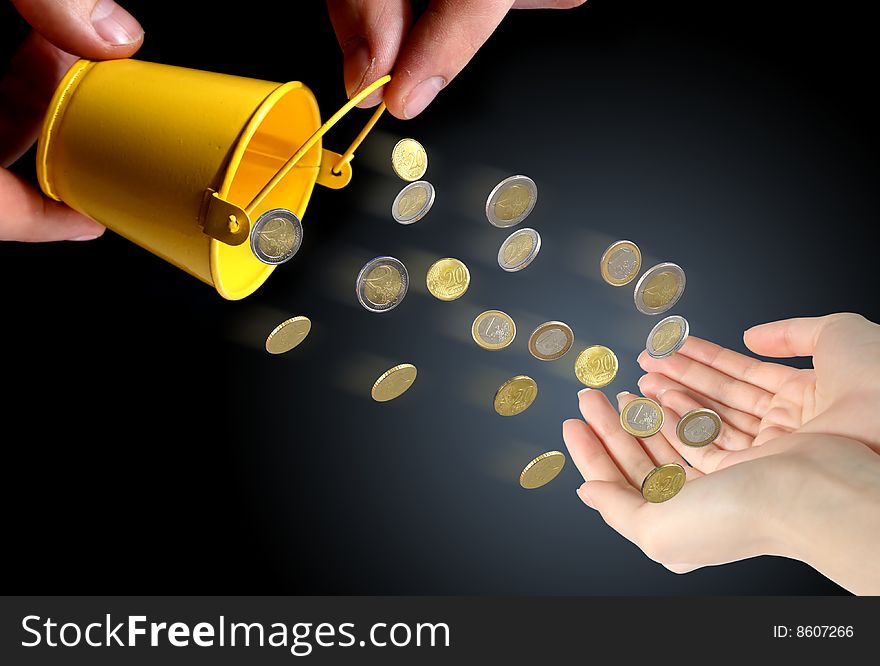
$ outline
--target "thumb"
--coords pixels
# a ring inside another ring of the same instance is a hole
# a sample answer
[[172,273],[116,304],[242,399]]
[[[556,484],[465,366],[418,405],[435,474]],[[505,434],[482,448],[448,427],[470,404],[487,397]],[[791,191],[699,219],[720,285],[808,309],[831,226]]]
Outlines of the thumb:
[[863,325],[869,323],[858,315],[845,313],[818,317],[789,319],[760,325],[748,329],[744,334],[744,342],[751,351],[764,356],[782,358],[814,355],[822,334],[832,329],[833,324],[858,322]]
[[136,19],[113,0],[12,0],[22,17],[56,47],[74,55],[91,59],[107,59],[128,57],[136,51],[143,39],[144,31]]

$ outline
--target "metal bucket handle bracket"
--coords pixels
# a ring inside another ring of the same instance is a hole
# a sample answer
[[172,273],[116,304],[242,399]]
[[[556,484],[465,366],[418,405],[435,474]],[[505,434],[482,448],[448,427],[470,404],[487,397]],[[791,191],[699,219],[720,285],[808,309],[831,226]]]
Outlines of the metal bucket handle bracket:
[[[217,192],[209,188],[206,193],[201,220],[201,226],[206,234],[226,244],[237,246],[248,240],[251,226],[251,216],[262,201],[288,174],[311,148],[343,117],[374,91],[390,82],[392,76],[386,75],[368,86],[352,98],[305,141],[302,145],[262,188],[244,208],[221,198]],[[357,149],[375,125],[385,110],[386,106],[383,101],[363,129],[344,153],[340,155],[324,148],[317,183],[332,189],[340,189],[349,183],[352,175],[350,163]]]

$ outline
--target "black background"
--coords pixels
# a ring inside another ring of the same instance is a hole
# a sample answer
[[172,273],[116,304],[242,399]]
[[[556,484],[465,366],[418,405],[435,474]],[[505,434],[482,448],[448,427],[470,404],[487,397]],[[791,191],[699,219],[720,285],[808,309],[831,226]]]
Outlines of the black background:
[[[7,532],[4,538],[18,592],[506,594],[829,594],[843,591],[799,563],[767,557],[677,577],[646,558],[577,500],[578,473],[570,464],[552,485],[527,493],[515,483],[520,468],[539,452],[562,447],[561,421],[577,414],[572,354],[555,364],[540,364],[525,351],[529,331],[547,318],[571,323],[579,346],[600,342],[616,349],[623,367],[607,393],[634,388],[640,373],[634,360],[653,322],[633,310],[631,288],[613,289],[598,281],[597,259],[609,241],[628,237],[641,245],[647,264],[675,260],[688,272],[688,290],[678,308],[697,334],[740,350],[742,329],[768,319],[851,310],[879,319],[873,246],[868,242],[878,215],[874,34],[864,4],[778,1],[746,4],[594,0],[573,12],[514,12],[470,66],[422,117],[407,123],[386,117],[355,159],[353,184],[342,193],[317,189],[305,218],[306,240],[299,255],[245,302],[226,303],[208,287],[111,233],[93,243],[0,246],[2,372]],[[323,4],[251,2],[228,11],[213,3],[142,2],[124,2],[147,28],[143,59],[277,81],[302,80],[314,90],[325,117],[344,102],[340,56]],[[487,225],[481,208],[494,182],[524,172],[537,181],[541,198],[529,222],[545,239],[541,256],[522,274],[501,274],[494,258],[506,234]],[[409,228],[394,224],[387,211],[400,186],[387,165],[392,142],[408,134],[426,144],[438,202],[428,218]],[[365,261],[382,253],[405,261],[414,283],[405,304],[384,316],[368,314],[354,301],[354,276]],[[473,285],[464,299],[443,304],[427,296],[423,281],[427,265],[440,256],[457,256],[470,265]],[[514,346],[495,355],[478,349],[468,337],[473,315],[491,306],[512,313],[520,330]],[[531,410],[511,420],[493,414],[490,397],[502,380],[520,372],[536,377],[542,392]],[[369,385],[384,369],[406,360],[420,367],[419,380],[405,397],[382,406],[368,399]],[[268,330],[295,313],[308,315],[315,326],[304,346],[282,358],[261,350]],[[4,2],[0,17],[6,52],[24,37],[24,24]],[[364,111],[335,131],[326,144],[341,151],[368,115]],[[15,169],[33,175],[32,153]]]

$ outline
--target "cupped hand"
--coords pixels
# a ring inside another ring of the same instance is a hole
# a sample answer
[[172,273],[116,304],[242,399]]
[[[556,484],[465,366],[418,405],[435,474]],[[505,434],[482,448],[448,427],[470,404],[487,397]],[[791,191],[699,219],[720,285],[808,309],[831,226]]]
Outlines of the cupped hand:
[[[38,137],[43,117],[57,84],[77,56],[95,60],[128,57],[138,49],[143,40],[143,30],[136,20],[112,0],[13,0],[13,4],[34,29],[11,61],[0,84],[0,167],[9,166],[25,153]],[[41,241],[94,239],[104,232],[103,226],[60,203],[44,197],[24,180],[4,169],[0,170],[0,240]]]
[[424,110],[436,96],[464,67],[494,31],[510,9],[573,8],[583,4],[586,0],[433,0],[413,26],[410,0],[327,0],[331,20],[344,55],[344,78],[349,98],[377,79],[394,70],[394,77],[384,92],[378,91],[364,101],[361,106],[372,106],[384,99],[390,112],[401,119],[413,118]]

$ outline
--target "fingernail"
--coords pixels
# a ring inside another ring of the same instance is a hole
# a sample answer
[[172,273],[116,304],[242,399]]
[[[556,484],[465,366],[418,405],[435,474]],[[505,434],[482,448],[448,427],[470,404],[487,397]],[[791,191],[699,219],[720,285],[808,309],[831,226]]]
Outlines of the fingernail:
[[68,239],[72,241],[86,241],[95,240],[99,236],[95,234],[90,235],[84,235]]
[[578,391],[578,395],[579,397],[592,390],[591,388],[587,387],[588,388],[584,388]]
[[419,83],[409,94],[406,99],[404,106],[404,115],[406,119],[410,119],[421,113],[433,100],[446,83],[445,79],[439,76],[434,76]]
[[350,40],[343,46],[344,66],[347,94],[349,98],[353,97],[362,87],[375,61],[371,56],[369,47],[364,39],[357,37]]
[[618,392],[616,396],[619,401],[622,397],[622,396],[629,395],[629,391],[625,390]]
[[592,502],[586,490],[586,484],[582,484],[576,491],[577,494],[584,503],[591,508],[596,509]]
[[98,0],[93,9],[91,16],[92,25],[98,35],[105,41],[115,45],[125,45],[134,43],[140,40],[144,33],[143,29],[137,20],[128,12],[112,0]]

